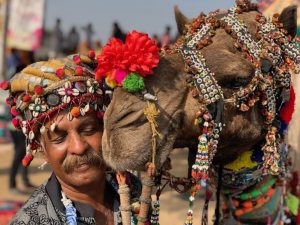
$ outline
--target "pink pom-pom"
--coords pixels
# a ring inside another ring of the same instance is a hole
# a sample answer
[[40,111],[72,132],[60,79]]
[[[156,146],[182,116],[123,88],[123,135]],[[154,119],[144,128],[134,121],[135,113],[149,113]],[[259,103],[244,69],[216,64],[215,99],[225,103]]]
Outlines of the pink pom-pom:
[[128,74],[129,73],[123,70],[118,69],[118,70],[115,71],[115,79],[117,83],[117,84],[121,84]]

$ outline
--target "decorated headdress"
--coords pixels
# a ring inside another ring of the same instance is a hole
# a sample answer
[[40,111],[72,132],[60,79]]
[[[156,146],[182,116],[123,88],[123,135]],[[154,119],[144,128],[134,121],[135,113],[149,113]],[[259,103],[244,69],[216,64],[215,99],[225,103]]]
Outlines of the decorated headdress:
[[90,51],[88,56],[74,55],[61,59],[53,59],[48,61],[38,62],[30,65],[17,74],[9,81],[5,81],[0,84],[3,89],[9,89],[10,93],[6,103],[11,106],[12,122],[15,127],[21,129],[26,137],[26,150],[27,154],[23,160],[23,165],[26,166],[30,163],[36,153],[41,147],[38,139],[40,134],[46,131],[45,123],[51,121],[49,129],[54,130],[56,125],[52,118],[61,112],[66,110],[69,121],[76,117],[83,116],[92,111],[97,112],[97,117],[102,118],[105,110],[110,100],[109,95],[105,95],[105,90],[101,84],[95,78],[94,70],[97,65],[94,52]]
[[104,83],[107,87],[112,89],[117,86],[121,86],[130,92],[139,92],[145,90],[144,77],[154,73],[152,69],[158,65],[159,59],[159,49],[154,41],[146,34],[133,31],[128,34],[124,44],[121,40],[114,38],[111,39],[108,44],[103,47],[102,52],[97,58],[98,66],[95,71],[97,75],[97,79],[105,79]]

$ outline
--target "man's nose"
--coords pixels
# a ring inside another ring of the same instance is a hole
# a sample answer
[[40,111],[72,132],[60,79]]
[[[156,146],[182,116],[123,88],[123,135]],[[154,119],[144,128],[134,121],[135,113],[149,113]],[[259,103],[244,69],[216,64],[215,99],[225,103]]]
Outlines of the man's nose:
[[69,141],[68,152],[72,154],[82,155],[88,148],[88,144],[83,136],[76,132],[72,132],[72,133],[69,137]]

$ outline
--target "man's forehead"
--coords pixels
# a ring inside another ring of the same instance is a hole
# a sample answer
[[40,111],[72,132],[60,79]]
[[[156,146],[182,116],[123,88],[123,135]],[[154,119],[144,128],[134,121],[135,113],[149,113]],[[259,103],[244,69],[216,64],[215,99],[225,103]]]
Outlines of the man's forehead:
[[91,123],[101,123],[100,119],[97,116],[95,112],[91,112],[87,114],[84,116],[78,116],[80,117],[70,119],[67,112],[64,112],[60,113],[49,121],[46,126],[47,127],[49,132],[54,132],[60,130],[69,125],[74,125],[78,126],[82,124]]

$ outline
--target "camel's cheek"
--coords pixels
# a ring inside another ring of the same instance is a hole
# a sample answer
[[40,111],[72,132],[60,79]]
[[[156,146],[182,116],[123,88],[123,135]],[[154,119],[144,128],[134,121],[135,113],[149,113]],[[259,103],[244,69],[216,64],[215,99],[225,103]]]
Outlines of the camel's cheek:
[[151,140],[151,136],[152,134],[148,123],[140,125],[139,127],[132,127],[116,129],[110,131],[108,136],[106,131],[104,132],[103,137],[103,156],[108,165],[115,169],[120,170],[128,169],[135,170],[141,169],[149,160],[151,153],[151,142],[145,140]]
[[256,106],[247,112],[241,112],[233,108],[225,110],[225,121],[224,119],[226,125],[223,129],[220,136],[220,141],[218,147],[218,152],[216,156],[215,161],[219,161],[223,160],[229,162],[236,158],[241,152],[252,149],[254,145],[258,143],[264,139],[265,133],[262,128],[262,117],[258,108],[260,107]]

